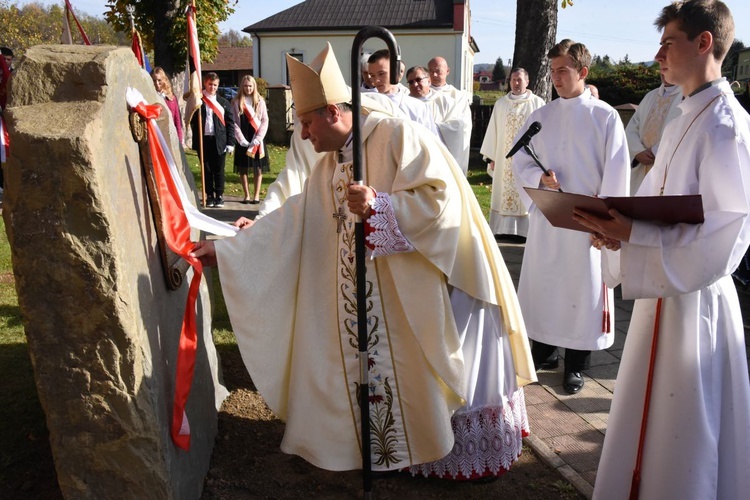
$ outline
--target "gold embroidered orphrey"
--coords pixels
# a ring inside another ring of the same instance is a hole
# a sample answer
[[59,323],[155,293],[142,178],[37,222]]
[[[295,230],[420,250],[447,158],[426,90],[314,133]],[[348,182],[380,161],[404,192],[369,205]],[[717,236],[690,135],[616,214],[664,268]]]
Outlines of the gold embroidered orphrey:
[[[398,386],[391,354],[390,340],[384,319],[383,308],[376,279],[366,279],[366,293],[368,336],[369,402],[370,406],[371,450],[373,465],[385,468],[408,460],[408,448],[399,401]],[[332,178],[333,205],[339,207],[333,215],[337,220],[338,248],[337,257],[337,287],[339,295],[339,337],[351,408],[359,408],[359,358],[357,320],[355,239],[355,217],[347,217],[346,196],[348,185],[352,183],[353,171],[351,163],[337,165]],[[375,260],[366,259],[367,271],[366,276],[377,276]],[[359,420],[359,412],[353,412],[355,418]]]

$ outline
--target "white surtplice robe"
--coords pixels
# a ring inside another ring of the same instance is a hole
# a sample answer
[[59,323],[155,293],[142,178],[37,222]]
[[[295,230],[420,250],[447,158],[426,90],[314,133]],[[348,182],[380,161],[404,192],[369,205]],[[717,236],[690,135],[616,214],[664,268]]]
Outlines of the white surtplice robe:
[[[590,245],[589,233],[553,227],[531,200],[522,187],[540,188],[543,172],[525,151],[521,150],[513,156],[512,168],[522,200],[529,209],[530,226],[523,258],[518,294],[529,338],[546,344],[580,350],[600,350],[611,346],[614,340],[613,293],[604,285],[601,274],[601,252]],[[616,110],[585,90],[582,95],[569,99],[559,98],[534,111],[527,120],[527,125],[536,121],[542,125],[541,131],[530,141],[544,168],[554,171],[563,191],[593,196],[627,196],[629,188],[629,161],[624,129]],[[526,126],[519,132],[519,136],[526,131]]]
[[[521,386],[535,379],[523,323],[509,275],[469,186],[447,151],[428,131],[407,121],[371,111],[362,121],[364,182],[378,192],[368,224],[375,230],[368,238],[375,247],[367,264],[371,438],[373,470],[393,470],[442,459],[455,447],[452,415],[474,397],[487,393],[487,385],[495,388],[494,414],[500,421],[490,431],[500,429],[508,440],[493,439],[499,450],[488,457],[479,453],[464,455],[464,463],[480,464],[491,470],[510,465],[520,452],[521,436],[528,430]],[[217,241],[216,252],[225,300],[243,358],[256,386],[276,415],[287,422],[281,449],[328,470],[361,469],[360,424],[357,390],[359,375],[356,324],[354,221],[345,202],[346,187],[352,180],[351,164],[329,152],[314,168],[302,192],[233,238]],[[481,373],[487,380],[472,380],[475,355],[464,355],[463,348],[499,353],[495,373]],[[484,339],[472,334],[471,323],[493,322]]]
[[666,124],[680,114],[679,105],[682,99],[682,92],[680,86],[673,86],[667,87],[664,84],[646,94],[625,128],[631,162],[631,194],[635,194],[651,166],[646,166],[639,163],[633,164],[636,155],[649,148],[655,156],[658,151],[660,139]]
[[290,145],[286,157],[286,164],[275,180],[269,187],[266,195],[259,208],[258,217],[264,216],[281,206],[289,197],[301,193],[305,182],[317,161],[324,155],[315,151],[311,142],[301,138],[300,131],[301,127],[295,113],[294,128],[290,141]]
[[480,151],[483,156],[495,161],[495,171],[487,170],[493,178],[490,217],[490,226],[494,234],[528,236],[528,210],[522,201],[515,183],[511,166],[512,158],[504,158],[513,146],[513,141],[531,113],[545,104],[544,100],[529,91],[521,95],[507,94],[495,102]]
[[750,118],[740,105],[725,80],[684,100],[680,105],[683,114],[667,124],[653,168],[642,184],[638,196],[658,196],[663,185],[665,195],[702,194],[705,223],[662,226],[634,221],[629,242],[623,242],[621,251],[608,260],[605,272],[611,271],[615,280],[620,270],[623,296],[636,300],[619,370],[593,497],[602,500],[627,499],[637,455],[658,296],[662,298],[658,343],[642,465],[640,500],[672,499],[691,500],[748,498],[750,490],[750,388],[742,318],[735,286],[730,275],[746,252],[750,237]]
[[453,98],[447,93],[432,90],[427,96],[418,99],[425,103],[432,115],[437,128],[444,143],[455,159],[462,171],[466,174],[468,170],[472,124],[471,110],[466,100]]

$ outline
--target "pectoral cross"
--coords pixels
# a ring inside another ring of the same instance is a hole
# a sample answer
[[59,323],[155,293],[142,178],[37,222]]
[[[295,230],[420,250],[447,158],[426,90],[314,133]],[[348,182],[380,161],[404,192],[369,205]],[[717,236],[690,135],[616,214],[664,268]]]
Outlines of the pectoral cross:
[[341,233],[342,227],[344,223],[347,219],[347,215],[343,212],[343,207],[339,206],[338,211],[332,215],[336,220],[337,218],[337,233]]

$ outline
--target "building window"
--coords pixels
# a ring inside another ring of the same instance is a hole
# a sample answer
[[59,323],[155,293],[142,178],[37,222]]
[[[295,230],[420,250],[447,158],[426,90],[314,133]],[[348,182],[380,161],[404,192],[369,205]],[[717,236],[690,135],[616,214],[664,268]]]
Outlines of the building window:
[[[301,62],[304,62],[304,54],[300,52],[295,52],[293,48],[292,51],[286,53],[291,56],[295,58]],[[290,86],[290,81],[288,67],[286,67],[286,73],[285,78],[286,82],[285,82],[287,86]],[[286,62],[286,57],[285,60]]]

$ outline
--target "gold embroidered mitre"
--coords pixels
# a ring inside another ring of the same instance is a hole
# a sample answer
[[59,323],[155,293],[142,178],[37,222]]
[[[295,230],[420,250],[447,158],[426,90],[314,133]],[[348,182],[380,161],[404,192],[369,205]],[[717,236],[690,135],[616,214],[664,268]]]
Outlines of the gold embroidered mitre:
[[327,46],[308,66],[288,54],[286,56],[295,108],[298,116],[331,104],[350,102],[351,94],[347,86],[330,44],[327,41]]

